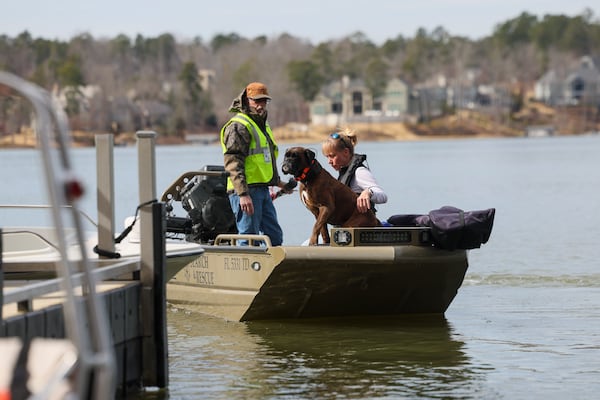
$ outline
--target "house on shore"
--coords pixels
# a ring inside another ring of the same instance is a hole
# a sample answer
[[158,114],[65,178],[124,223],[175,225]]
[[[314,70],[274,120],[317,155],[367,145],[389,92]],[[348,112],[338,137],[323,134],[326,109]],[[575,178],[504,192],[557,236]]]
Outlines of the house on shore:
[[595,59],[590,56],[584,56],[573,67],[562,70],[556,69],[552,69],[548,71],[535,83],[534,90],[534,96],[536,100],[543,102],[551,106],[580,105],[585,105],[600,106],[600,71],[598,67],[600,64],[600,59]]
[[396,78],[389,80],[381,96],[374,97],[362,79],[350,79],[346,77],[328,84],[309,105],[311,123],[319,125],[338,126],[359,122],[369,122],[373,123],[388,122],[422,121],[441,116],[454,109],[474,109],[490,112],[499,108],[508,109],[510,101],[508,93],[503,88],[478,83],[472,78],[449,83],[445,77],[438,76],[431,80],[411,87],[401,79]]
[[351,79],[346,76],[339,81],[332,82],[323,89],[310,104],[310,116],[312,124],[331,125],[341,125],[354,122],[379,122],[404,121],[409,109],[409,86],[400,79],[395,78],[388,81],[385,90],[381,96],[374,98],[371,92],[362,79]]

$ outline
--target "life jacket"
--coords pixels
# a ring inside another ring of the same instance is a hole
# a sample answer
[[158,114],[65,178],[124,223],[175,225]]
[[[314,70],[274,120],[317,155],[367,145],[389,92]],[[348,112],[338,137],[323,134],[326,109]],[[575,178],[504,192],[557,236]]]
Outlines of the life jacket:
[[[223,153],[226,152],[224,137],[225,128],[234,122],[244,125],[250,135],[249,153],[245,160],[245,172],[246,180],[248,185],[257,184],[269,184],[274,176],[275,163],[278,156],[278,148],[275,142],[273,134],[268,123],[265,124],[265,132],[263,132],[257,124],[250,117],[243,113],[238,113],[225,124],[220,133],[221,142]],[[227,190],[233,190],[233,184],[230,178],[227,178]],[[270,141],[274,145],[273,153],[271,153]]]
[[[341,169],[338,178],[339,181],[346,185],[350,187],[350,183],[355,176],[356,171],[359,167],[363,167],[368,168],[364,163],[368,157],[363,154],[357,154],[355,153],[352,158],[348,166]],[[375,207],[373,202],[371,202],[370,205],[371,210],[376,213],[377,211]]]
[[363,167],[368,168],[364,163],[367,159],[366,155],[360,154],[355,153],[352,158],[348,166],[341,169],[338,178],[338,180],[347,186],[350,186],[350,183],[354,177],[357,169],[362,166]]

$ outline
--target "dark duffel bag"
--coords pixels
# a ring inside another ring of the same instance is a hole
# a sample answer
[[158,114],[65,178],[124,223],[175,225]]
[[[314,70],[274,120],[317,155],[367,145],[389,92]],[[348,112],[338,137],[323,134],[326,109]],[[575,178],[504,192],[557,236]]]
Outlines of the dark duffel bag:
[[488,241],[492,230],[495,213],[494,208],[484,210],[470,211],[464,211],[455,207],[449,206],[445,206],[437,210],[430,211],[428,215],[429,218],[428,225],[431,229],[434,242],[437,246],[448,250],[461,249],[470,249],[477,248]]
[[440,248],[449,250],[460,249],[471,249],[478,248],[489,240],[493,225],[495,214],[494,208],[484,210],[466,211],[450,206],[446,206],[432,211],[425,215],[417,215],[413,214],[405,215],[395,215],[389,218],[388,222],[393,225],[400,226],[423,226],[430,227],[433,239],[434,245]]

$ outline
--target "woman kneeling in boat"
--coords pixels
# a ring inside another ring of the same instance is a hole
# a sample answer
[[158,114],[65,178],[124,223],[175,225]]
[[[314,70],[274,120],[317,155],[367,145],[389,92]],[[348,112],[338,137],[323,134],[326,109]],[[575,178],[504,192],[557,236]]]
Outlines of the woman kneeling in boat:
[[328,162],[335,170],[339,172],[338,180],[351,188],[354,192],[358,194],[357,203],[358,210],[363,213],[372,208],[375,212],[374,204],[382,204],[387,202],[387,195],[378,183],[374,176],[371,172],[366,163],[367,156],[363,154],[358,154],[354,152],[354,148],[357,142],[357,137],[355,132],[348,128],[331,134],[322,144],[322,151]]

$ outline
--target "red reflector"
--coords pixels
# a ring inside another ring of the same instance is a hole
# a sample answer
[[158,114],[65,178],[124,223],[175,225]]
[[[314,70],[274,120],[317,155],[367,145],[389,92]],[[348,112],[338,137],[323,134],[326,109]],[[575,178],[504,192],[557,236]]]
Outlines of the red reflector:
[[70,180],[65,183],[65,191],[66,199],[70,202],[72,202],[80,198],[84,194],[84,190],[82,185],[81,185],[79,181],[75,180]]

